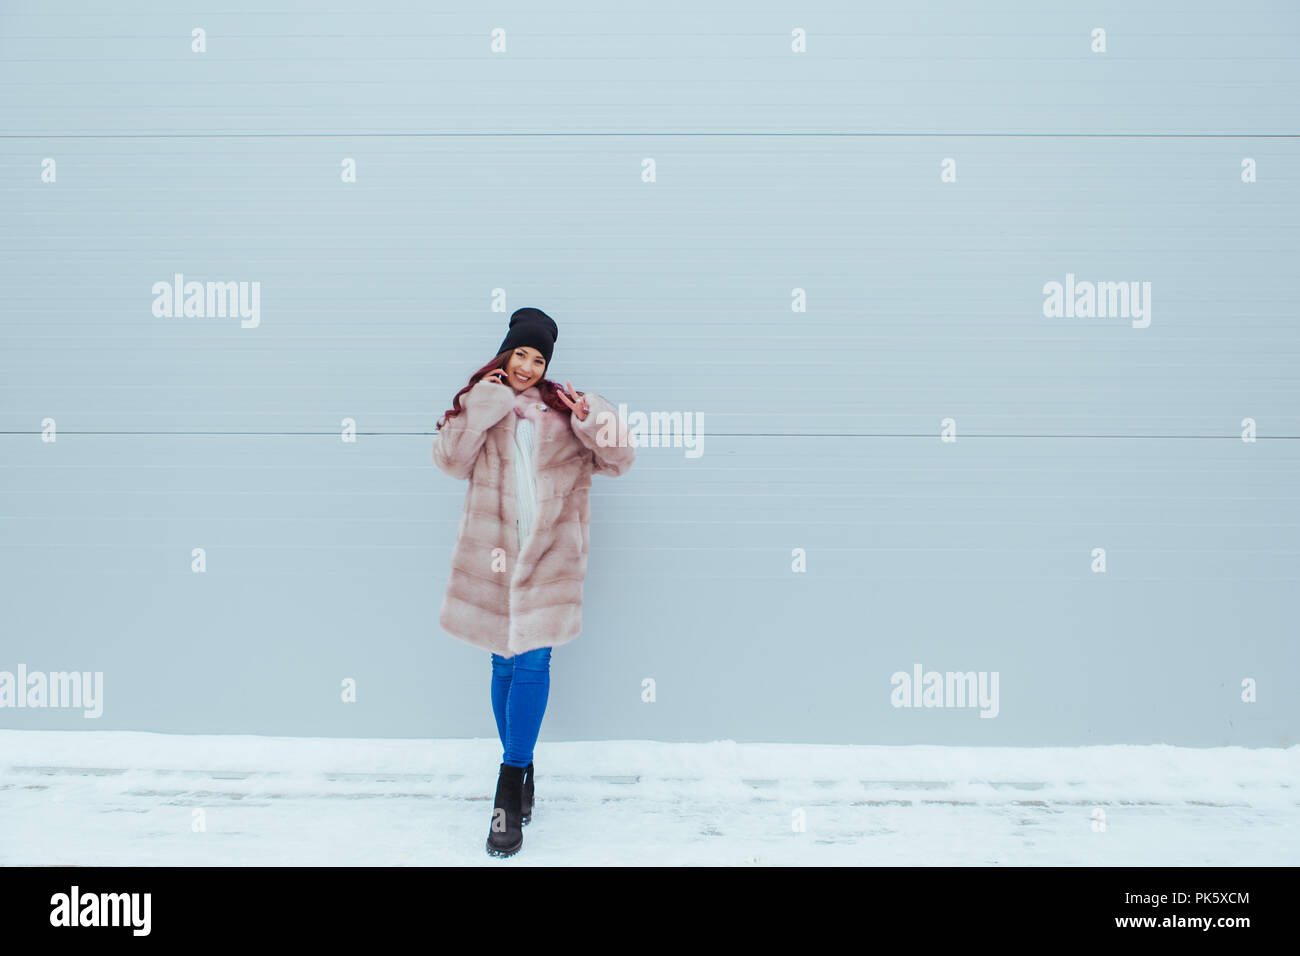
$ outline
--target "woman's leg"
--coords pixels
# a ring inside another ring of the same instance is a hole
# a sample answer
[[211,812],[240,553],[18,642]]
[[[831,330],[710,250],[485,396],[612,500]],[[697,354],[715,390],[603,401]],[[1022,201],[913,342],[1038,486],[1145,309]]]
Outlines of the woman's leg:
[[513,675],[515,658],[507,658],[492,652],[491,657],[492,670],[491,697],[493,710],[503,751],[508,748],[507,702]]
[[533,761],[533,750],[538,737],[549,694],[549,667],[552,647],[542,647],[513,657],[513,674],[506,702],[506,744],[503,755],[503,762],[514,766],[525,767]]

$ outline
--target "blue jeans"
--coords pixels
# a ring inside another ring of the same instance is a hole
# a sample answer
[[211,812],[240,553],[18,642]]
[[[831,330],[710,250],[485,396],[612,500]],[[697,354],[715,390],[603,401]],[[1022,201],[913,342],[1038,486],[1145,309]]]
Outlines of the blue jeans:
[[533,749],[537,740],[549,693],[549,666],[552,647],[542,647],[508,658],[492,653],[492,673],[491,692],[493,709],[503,749],[503,763],[525,768],[533,759]]

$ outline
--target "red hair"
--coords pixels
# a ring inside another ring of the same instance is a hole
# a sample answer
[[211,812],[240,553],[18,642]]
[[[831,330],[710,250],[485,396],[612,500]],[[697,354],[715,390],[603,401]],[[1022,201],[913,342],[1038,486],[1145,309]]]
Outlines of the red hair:
[[[514,349],[508,349],[471,374],[467,385],[460,389],[453,398],[452,407],[446,410],[435,426],[440,430],[450,418],[457,416],[464,410],[461,406],[461,397],[480,381],[492,369],[505,369]],[[543,378],[534,384],[539,389],[541,401],[554,410],[571,416],[571,408],[558,396],[563,387],[548,379]],[[502,385],[513,390],[513,385]],[[582,396],[583,392],[577,392],[577,396]]]

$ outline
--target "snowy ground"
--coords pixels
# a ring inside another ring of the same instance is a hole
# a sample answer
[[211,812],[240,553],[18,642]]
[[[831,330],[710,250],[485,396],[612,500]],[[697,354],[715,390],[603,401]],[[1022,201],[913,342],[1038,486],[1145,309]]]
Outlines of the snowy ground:
[[[501,747],[496,740],[375,740],[0,730],[0,863],[104,865],[621,865],[1295,865],[1300,862],[1300,749],[1192,749],[1163,746],[1113,746],[1038,749],[647,742],[540,743],[536,751],[537,805],[520,853],[507,861],[484,853]],[[194,832],[197,809],[207,830]]]

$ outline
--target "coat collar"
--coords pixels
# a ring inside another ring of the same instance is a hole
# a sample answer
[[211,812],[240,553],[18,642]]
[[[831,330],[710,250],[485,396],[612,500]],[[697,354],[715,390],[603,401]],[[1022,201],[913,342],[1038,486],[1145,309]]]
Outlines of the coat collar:
[[[516,417],[526,417],[535,421],[540,421],[543,412],[551,410],[542,402],[540,389],[536,386],[531,386],[515,394],[513,409]],[[553,416],[544,416],[548,418]]]

